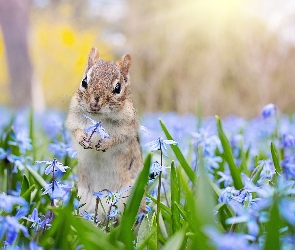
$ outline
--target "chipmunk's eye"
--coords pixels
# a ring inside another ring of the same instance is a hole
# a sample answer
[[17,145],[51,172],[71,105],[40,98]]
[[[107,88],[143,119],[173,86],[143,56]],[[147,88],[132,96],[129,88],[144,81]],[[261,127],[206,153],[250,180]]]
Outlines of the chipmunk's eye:
[[86,90],[87,86],[87,77],[85,77],[82,81],[82,88],[83,86]]
[[114,94],[119,94],[121,90],[121,84],[119,83],[117,83],[113,91]]

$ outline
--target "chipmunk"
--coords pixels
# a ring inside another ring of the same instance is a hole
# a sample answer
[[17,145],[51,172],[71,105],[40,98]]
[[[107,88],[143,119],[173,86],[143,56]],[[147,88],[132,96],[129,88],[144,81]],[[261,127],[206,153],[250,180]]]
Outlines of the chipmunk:
[[[129,54],[123,55],[118,62],[114,62],[104,61],[99,58],[99,54],[96,48],[92,48],[89,55],[87,65],[81,82],[77,90],[71,100],[68,115],[66,122],[66,126],[71,132],[73,147],[77,152],[78,156],[78,195],[81,199],[80,204],[86,204],[81,208],[91,213],[95,211],[96,202],[96,198],[92,193],[104,190],[109,190],[113,192],[119,191],[133,185],[139,172],[143,167],[143,163],[138,133],[139,123],[136,112],[131,99],[129,70],[131,63],[131,58]],[[92,123],[82,115],[84,114],[96,121],[101,120],[103,126],[110,137],[102,140],[98,134],[94,134],[89,141],[89,135],[83,131]],[[124,206],[126,199],[121,198],[117,204],[119,211],[123,212]],[[97,218],[101,220],[106,217],[100,205]],[[109,210],[110,205],[104,202],[103,205],[106,212]],[[140,210],[144,211],[143,206]]]

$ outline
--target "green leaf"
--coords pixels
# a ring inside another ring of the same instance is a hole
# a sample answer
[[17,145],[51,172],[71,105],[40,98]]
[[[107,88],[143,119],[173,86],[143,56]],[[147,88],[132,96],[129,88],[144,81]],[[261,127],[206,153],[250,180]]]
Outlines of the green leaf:
[[33,169],[30,166],[26,165],[25,166],[29,172],[40,185],[41,187],[45,187],[47,184],[45,180]]
[[224,158],[227,162],[228,163],[232,178],[233,178],[234,186],[237,190],[242,189],[243,187],[243,185],[240,173],[234,161],[233,155],[231,149],[229,142],[223,130],[222,124],[220,118],[217,116],[216,115],[218,133],[223,147],[224,152],[223,153]]
[[196,224],[189,218],[187,213],[183,210],[181,206],[175,202],[176,208],[178,209],[184,220],[185,221],[187,222],[192,230],[195,231],[197,230]]
[[123,242],[125,243],[127,249],[133,249],[133,244],[134,236],[133,238],[132,228],[135,222],[138,211],[142,200],[144,195],[146,185],[147,185],[149,175],[149,171],[151,163],[151,154],[149,154],[146,158],[145,163],[144,161],[144,166],[136,181],[135,185],[133,187],[125,209],[122,218],[120,226],[120,230],[119,239]]
[[78,216],[74,216],[72,213],[73,205],[72,206],[74,197],[72,197],[67,206],[55,208],[53,209],[54,217],[51,228],[40,235],[39,240],[40,245],[44,247],[44,249],[76,249],[78,245],[83,245],[83,249],[92,249],[105,250],[103,249],[114,250],[123,249],[124,246],[119,242],[115,240],[110,241],[110,235],[102,231],[98,228],[90,221]]
[[136,246],[138,247],[141,246],[141,249],[145,246],[147,242],[146,239],[149,235],[150,234],[148,218],[146,217],[144,217],[139,227],[138,233],[137,236],[137,242]]
[[241,149],[241,162],[239,168],[238,168],[240,173],[243,172],[244,174],[248,174],[248,155],[249,157],[248,151],[245,151],[244,146],[244,144],[242,140],[240,147]]
[[165,223],[162,216],[161,212],[160,211],[159,218],[159,227],[162,234],[165,239],[169,237],[165,226]]
[[172,223],[172,229],[173,233],[177,232],[181,227],[180,222],[180,214],[178,209],[175,204],[179,204],[180,202],[180,189],[179,182],[175,166],[174,161],[172,161],[171,166],[170,182],[171,194],[171,203]]
[[35,184],[30,185],[30,183],[27,177],[25,176],[27,175],[23,175],[23,180],[21,186],[21,191],[20,196],[23,197],[29,204],[31,201],[31,195],[32,191],[35,187]]
[[205,171],[204,161],[202,151],[203,153],[203,148],[199,148],[198,153],[199,158],[198,162],[199,164],[199,174],[196,185],[195,192],[195,197],[196,215],[199,222],[199,226],[202,227],[210,225],[211,226],[215,226],[216,224],[214,218],[214,206],[215,208],[213,194],[211,186],[209,182],[208,177]]
[[271,151],[272,157],[276,172],[279,174],[281,173],[281,169],[278,158],[276,149],[272,141],[271,144]]
[[184,239],[185,235],[184,231],[180,231],[176,233],[171,237],[169,239],[162,249],[163,250],[169,250],[176,249],[180,249],[181,246]]
[[271,209],[270,214],[270,219],[268,223],[266,225],[266,240],[264,248],[266,250],[270,249],[274,250],[278,250],[281,249],[280,244],[280,235],[279,231],[280,227],[280,222],[281,220],[279,215],[279,211],[277,205],[276,199],[274,196],[275,201]]
[[[160,206],[161,209],[166,212],[170,215],[172,214],[171,209],[167,206],[165,204],[161,203]],[[153,197],[148,193],[145,195],[152,200],[155,204],[157,203],[157,199],[156,199]]]
[[21,185],[21,191],[20,195],[24,194],[26,191],[27,190],[29,189],[30,185],[30,184],[29,180],[26,175],[23,175],[23,179]]
[[[174,153],[181,165],[184,170],[188,176],[191,181],[194,182],[196,181],[196,175],[187,162],[184,157],[182,153],[177,145],[172,145],[172,144],[170,145]],[[162,120],[160,118],[160,124],[165,134],[167,139],[170,140],[174,140],[173,138],[168,131]]]
[[217,183],[215,183],[210,179],[208,177],[208,181],[211,187],[214,191],[214,192],[218,198],[220,196],[222,192],[220,188],[215,184]]
[[257,166],[253,171],[251,180],[253,184],[256,184],[259,179],[260,179],[260,175],[263,168],[263,164],[261,164]]
[[157,248],[157,230],[156,219],[156,215],[155,212],[152,216],[151,220],[149,222],[147,217],[144,218],[140,226],[138,234],[137,243],[136,245],[138,250],[143,250],[141,249],[150,250],[156,250]]

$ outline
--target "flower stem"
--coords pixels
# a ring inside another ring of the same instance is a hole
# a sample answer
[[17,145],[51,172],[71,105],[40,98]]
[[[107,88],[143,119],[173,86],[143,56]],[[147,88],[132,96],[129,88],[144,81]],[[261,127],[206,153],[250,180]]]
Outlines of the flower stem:
[[106,230],[105,228],[106,232],[109,232],[109,227],[110,215],[112,207],[112,205],[111,205],[108,212],[106,224]]
[[87,141],[87,142],[91,142],[90,141],[92,137],[96,131],[98,127],[99,123],[98,123],[96,127],[95,126],[95,130],[94,128],[90,135]]
[[[54,158],[53,162],[54,162],[52,170],[52,195],[53,197],[54,189],[54,180],[55,176],[54,178],[55,167],[55,163],[56,159]],[[54,207],[54,200],[55,199],[51,198],[51,206]]]
[[98,207],[100,200],[98,196],[96,199],[95,213],[94,216],[94,223],[96,226],[97,222],[97,217],[98,211]]
[[[157,223],[157,244],[158,244],[159,240],[160,230],[159,218],[160,214],[160,202],[161,194],[160,196],[161,188],[161,181],[162,171],[160,171],[158,181],[159,179],[158,188],[157,205],[156,221]],[[163,155],[161,146],[161,142],[160,145],[160,153],[161,151],[160,165],[162,168],[162,161]],[[158,245],[157,245],[157,249],[158,249]]]

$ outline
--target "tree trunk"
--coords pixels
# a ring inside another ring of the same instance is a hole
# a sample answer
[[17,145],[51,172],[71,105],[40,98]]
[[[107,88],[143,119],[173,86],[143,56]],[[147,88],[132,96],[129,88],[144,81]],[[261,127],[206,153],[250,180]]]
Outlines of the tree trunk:
[[29,55],[28,46],[29,16],[29,0],[0,0],[0,22],[4,38],[10,80],[9,84],[10,96],[10,105],[14,108],[30,105],[32,97],[31,91],[32,87],[32,67]]

